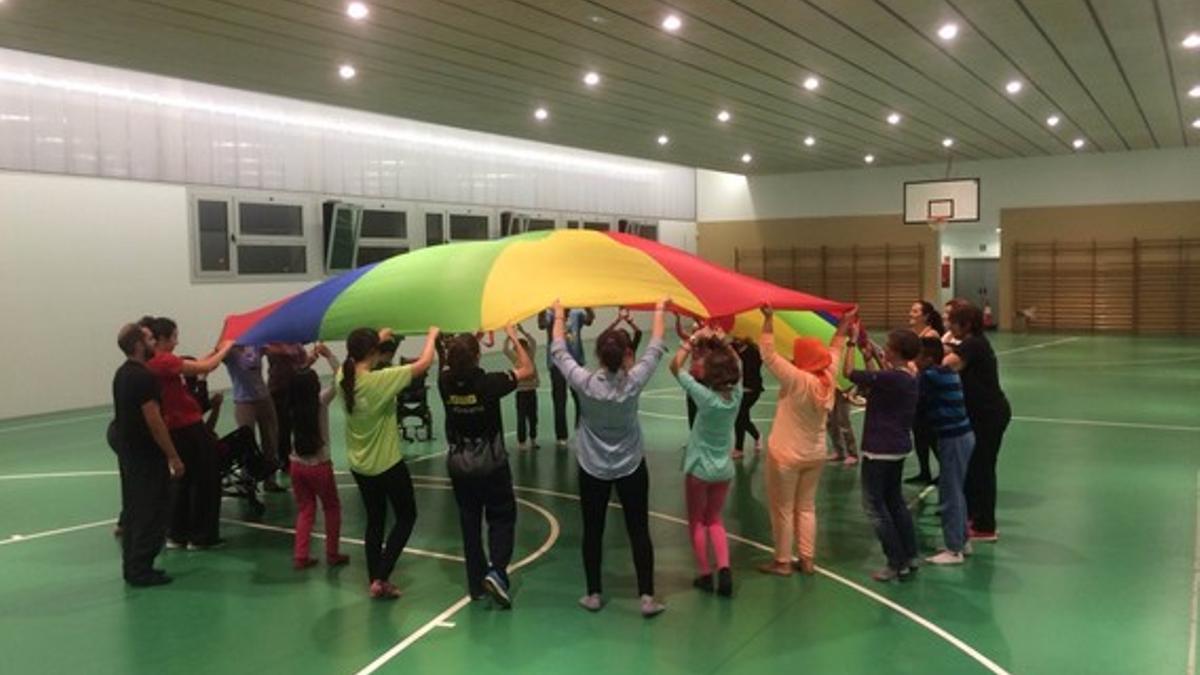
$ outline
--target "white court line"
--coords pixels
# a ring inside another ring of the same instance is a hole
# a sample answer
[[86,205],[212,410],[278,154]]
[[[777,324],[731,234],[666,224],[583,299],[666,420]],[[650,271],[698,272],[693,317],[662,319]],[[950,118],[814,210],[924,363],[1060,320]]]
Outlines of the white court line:
[[1064,418],[1051,418],[1020,416],[1012,416],[1013,420],[1017,421],[1038,423],[1104,427],[1186,432],[1191,433],[1200,432],[1200,427],[1179,425],[1165,425],[1145,423],[1095,420]]
[[[895,611],[938,636],[996,675],[1011,675],[1010,673],[963,641],[944,629],[925,618],[885,597],[829,570],[817,565],[815,570],[822,575],[846,586]],[[513,485],[516,491],[549,496],[579,501],[579,496],[557,491]],[[727,532],[728,538],[768,553],[774,554],[774,547],[731,533]],[[688,524],[686,520],[678,517],[649,510],[649,516],[665,521],[684,525]],[[415,478],[434,480],[449,480],[438,476],[416,476]],[[609,502],[610,508],[620,508],[619,504]]]
[[[445,610],[360,670],[355,675],[370,675],[433,630],[449,622],[448,620],[464,607],[470,603],[470,595],[461,598]],[[516,501],[540,513],[550,523],[551,531],[545,542],[537,549],[511,567],[513,572],[535,561],[547,552],[556,543],[561,531],[559,521],[546,509],[532,502],[518,498]]]
[[0,427],[0,433],[47,427],[87,420],[111,417],[111,413],[100,413],[58,420],[52,420],[36,423],[32,423],[21,425],[4,427]]
[[1186,674],[1195,675],[1196,661],[1198,610],[1200,610],[1200,471],[1197,475],[1197,503],[1195,541],[1193,568],[1192,593],[1190,611],[1188,656]]
[[108,519],[101,521],[97,521],[69,527],[35,533],[27,535],[15,534],[6,539],[0,541],[0,545],[5,545],[33,540],[102,526],[115,524],[117,519]]
[[95,471],[85,471],[63,472],[41,473],[17,474],[0,475],[0,480],[20,480],[50,478],[91,477],[98,476],[115,476],[120,474],[115,470],[97,470]]
[[1081,339],[1080,337],[1068,337],[1056,340],[1004,350],[996,352],[996,356],[1013,354],[1033,350],[1042,349],[1058,345],[1077,341]]
[[1200,619],[1200,472],[1196,472],[1196,536],[1195,549],[1192,555],[1192,619],[1188,623],[1188,675],[1195,675],[1196,667],[1196,620]]

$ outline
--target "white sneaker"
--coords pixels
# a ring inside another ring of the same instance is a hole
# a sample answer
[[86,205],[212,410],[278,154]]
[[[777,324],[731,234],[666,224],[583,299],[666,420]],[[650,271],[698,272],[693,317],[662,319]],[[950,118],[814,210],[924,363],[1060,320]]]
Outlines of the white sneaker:
[[529,449],[529,445],[527,443],[523,442],[519,442],[517,445],[517,450],[520,451],[524,451]]
[[968,541],[965,545],[962,552],[964,556],[970,556],[974,553],[972,544]]
[[666,610],[666,605],[658,601],[651,595],[640,595],[641,614],[646,618],[650,618],[662,613]]
[[556,449],[563,450],[567,449],[567,441],[563,440],[558,440],[555,445]]
[[580,606],[589,611],[596,612],[603,608],[603,604],[602,597],[599,593],[583,595],[578,601]]
[[941,550],[938,554],[925,558],[926,562],[935,565],[954,565],[963,564],[964,560],[964,554],[947,550]]

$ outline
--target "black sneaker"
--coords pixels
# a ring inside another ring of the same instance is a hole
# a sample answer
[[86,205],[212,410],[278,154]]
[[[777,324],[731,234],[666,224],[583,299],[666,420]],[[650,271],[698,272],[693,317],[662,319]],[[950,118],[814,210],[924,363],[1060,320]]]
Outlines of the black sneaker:
[[512,605],[511,598],[508,592],[508,585],[496,570],[491,570],[484,578],[482,582],[484,589],[492,598],[495,602],[505,609],[510,609]]
[[732,576],[730,568],[725,567],[718,570],[717,590],[717,594],[724,597],[731,597],[733,593],[732,582]]
[[693,581],[692,585],[696,588],[705,592],[712,593],[714,590],[714,583],[712,573],[698,576]]
[[172,577],[165,574],[155,574],[151,572],[136,577],[128,578],[125,580],[128,585],[135,587],[151,587],[169,584],[173,581]]

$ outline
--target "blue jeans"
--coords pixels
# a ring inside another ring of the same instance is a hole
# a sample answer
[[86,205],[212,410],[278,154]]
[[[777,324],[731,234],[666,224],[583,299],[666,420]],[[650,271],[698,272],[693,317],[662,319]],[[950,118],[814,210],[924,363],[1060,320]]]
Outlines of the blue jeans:
[[873,526],[891,569],[898,571],[906,569],[917,554],[915,531],[911,516],[902,494],[902,474],[904,461],[875,460],[864,456],[862,460],[862,496],[864,509]]
[[939,476],[938,485],[943,535],[946,549],[955,552],[963,552],[967,538],[966,503],[964,491],[964,483],[968,465],[975,446],[975,435],[971,432],[959,436],[947,438],[939,437],[938,442]]

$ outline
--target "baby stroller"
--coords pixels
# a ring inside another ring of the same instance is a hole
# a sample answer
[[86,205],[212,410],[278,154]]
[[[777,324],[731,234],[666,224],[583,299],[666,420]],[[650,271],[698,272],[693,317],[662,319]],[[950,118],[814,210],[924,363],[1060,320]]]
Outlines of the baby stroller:
[[217,441],[222,490],[223,495],[246,499],[252,517],[262,517],[266,507],[258,497],[256,484],[268,477],[271,471],[259,447],[252,427],[242,426]]
[[[402,437],[408,442],[433,440],[432,429],[432,418],[428,400],[428,387],[426,383],[426,375],[414,379],[410,384],[397,395],[397,422]],[[406,420],[416,420],[416,424],[406,424]]]

